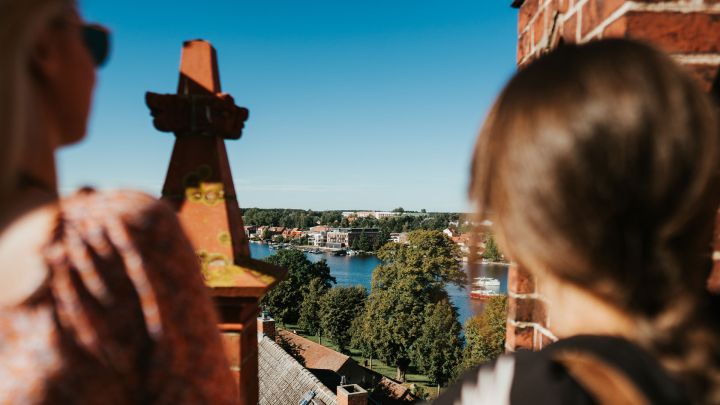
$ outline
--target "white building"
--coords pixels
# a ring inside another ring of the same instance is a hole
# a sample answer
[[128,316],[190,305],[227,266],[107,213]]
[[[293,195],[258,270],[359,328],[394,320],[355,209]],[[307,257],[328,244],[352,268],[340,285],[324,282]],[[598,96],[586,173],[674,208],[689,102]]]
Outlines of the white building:
[[408,243],[408,239],[406,231],[401,233],[391,233],[390,235],[390,239],[392,242],[405,244]]
[[451,228],[447,228],[443,230],[443,232],[447,237],[452,238],[459,236],[459,234],[458,232]]
[[308,244],[313,246],[320,247],[325,246],[327,238],[327,234],[325,231],[321,231],[317,232],[311,231],[306,234],[308,239]]
[[384,218],[399,216],[401,214],[397,212],[381,211],[375,211],[374,214],[375,218],[379,219]]
[[351,217],[358,218],[373,217],[377,219],[392,217],[401,215],[397,212],[383,211],[357,211],[355,212],[351,211],[346,212],[342,212],[343,217],[347,218]]

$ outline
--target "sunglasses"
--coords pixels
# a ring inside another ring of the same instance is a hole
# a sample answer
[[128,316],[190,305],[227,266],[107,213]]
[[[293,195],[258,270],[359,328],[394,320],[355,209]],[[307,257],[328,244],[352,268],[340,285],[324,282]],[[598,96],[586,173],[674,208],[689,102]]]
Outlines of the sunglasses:
[[109,30],[102,26],[95,24],[83,24],[81,27],[83,40],[93,60],[96,67],[102,66],[108,59],[110,47],[110,34]]

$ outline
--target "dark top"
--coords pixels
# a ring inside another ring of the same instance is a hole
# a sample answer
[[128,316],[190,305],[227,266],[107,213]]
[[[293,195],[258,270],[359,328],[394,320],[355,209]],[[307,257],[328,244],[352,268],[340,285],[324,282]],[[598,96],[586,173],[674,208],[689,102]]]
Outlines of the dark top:
[[[565,367],[555,358],[560,352],[578,352],[590,355],[623,373],[629,380],[648,400],[652,404],[670,405],[690,403],[684,394],[681,386],[666,373],[656,359],[634,344],[622,338],[606,336],[580,335],[561,340],[538,352],[520,351],[514,354],[514,369],[509,395],[511,405],[562,404],[597,404],[592,396],[570,375]],[[478,385],[480,370],[496,369],[496,361],[475,369],[467,373],[448,389],[433,403],[439,405],[483,404],[475,398],[463,397],[463,389],[472,387]]]

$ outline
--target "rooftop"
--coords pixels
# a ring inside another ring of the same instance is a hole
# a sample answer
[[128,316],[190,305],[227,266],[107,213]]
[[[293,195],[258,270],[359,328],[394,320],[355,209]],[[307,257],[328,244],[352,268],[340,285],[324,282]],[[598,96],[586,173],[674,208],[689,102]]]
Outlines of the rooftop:
[[311,391],[316,392],[312,403],[319,405],[335,405],[337,401],[334,393],[324,385],[310,372],[272,340],[266,336],[261,336],[258,342],[258,369],[260,394],[259,405],[283,405],[296,404]]

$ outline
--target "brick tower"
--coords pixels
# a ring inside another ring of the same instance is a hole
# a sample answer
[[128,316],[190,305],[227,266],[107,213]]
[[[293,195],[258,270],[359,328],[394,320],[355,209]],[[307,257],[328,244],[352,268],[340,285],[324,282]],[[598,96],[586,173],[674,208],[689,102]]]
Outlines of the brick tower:
[[204,40],[186,41],[183,46],[177,94],[147,93],[146,100],[154,118],[154,125],[158,130],[175,134],[175,143],[161,197],[174,207],[186,232],[196,251],[206,283],[210,288],[218,309],[225,348],[240,389],[240,404],[253,405],[258,403],[258,359],[256,318],[259,312],[258,302],[264,294],[285,276],[286,270],[250,258],[248,241],[245,235],[241,213],[234,187],[224,140],[240,138],[249,110],[236,106],[232,97],[221,92],[216,53],[213,47]]

